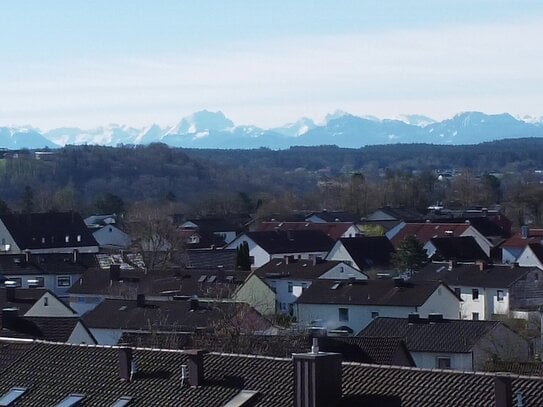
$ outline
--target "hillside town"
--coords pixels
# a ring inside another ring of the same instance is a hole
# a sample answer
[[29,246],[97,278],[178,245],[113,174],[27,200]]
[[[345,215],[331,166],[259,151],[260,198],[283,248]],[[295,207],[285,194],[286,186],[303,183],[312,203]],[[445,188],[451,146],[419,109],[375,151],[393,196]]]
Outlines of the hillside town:
[[0,405],[117,405],[318,406],[416,406],[455,405],[539,405],[543,383],[542,341],[543,279],[543,230],[525,226],[515,229],[499,207],[456,210],[432,207],[424,214],[411,209],[382,207],[362,219],[346,211],[299,212],[257,221],[249,214],[194,218],[176,212],[160,218],[130,220],[115,214],[96,214],[83,218],[78,212],[14,213],[0,215],[0,301],[2,308],[0,365],[4,378],[0,384]]

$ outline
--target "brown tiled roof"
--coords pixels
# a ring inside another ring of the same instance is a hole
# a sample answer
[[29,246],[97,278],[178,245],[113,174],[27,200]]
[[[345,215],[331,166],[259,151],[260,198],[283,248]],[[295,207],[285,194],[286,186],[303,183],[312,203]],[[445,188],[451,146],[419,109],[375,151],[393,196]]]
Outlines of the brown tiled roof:
[[519,362],[509,361],[493,360],[495,361],[490,360],[485,365],[485,370],[491,372],[510,372],[522,375],[535,376],[543,376],[543,362],[541,361]]
[[404,227],[390,240],[395,248],[397,248],[402,240],[408,236],[412,236],[416,237],[418,241],[424,244],[433,238],[439,237],[456,236],[460,236],[471,226],[466,224],[446,223],[406,223]]
[[414,352],[436,352],[459,353],[468,353],[482,339],[498,326],[501,322],[495,321],[452,320],[446,319],[431,324],[428,319],[422,318],[411,324],[407,318],[392,318],[380,317],[375,319],[357,335],[363,337],[397,337],[405,339],[408,350]]
[[329,211],[325,210],[320,212],[313,212],[306,216],[306,220],[312,216],[317,216],[327,222],[337,222],[335,221],[344,222],[355,222],[358,218],[354,214],[344,211]]
[[302,222],[262,222],[256,226],[254,231],[274,231],[279,230],[283,231],[290,230],[319,230],[321,231],[334,240],[338,240],[353,224],[352,222],[328,222],[324,223]]
[[[133,354],[137,369],[133,380],[128,382],[119,380],[118,367],[118,348],[81,345],[83,346],[42,343],[0,343],[0,395],[14,387],[25,387],[29,389],[17,403],[17,407],[54,405],[71,393],[85,394],[82,406],[110,406],[121,396],[131,396],[136,406],[178,406],[207,407],[224,405],[243,389],[258,391],[260,396],[253,407],[288,407],[294,405],[293,362],[289,359],[211,353],[204,355],[205,378],[202,387],[194,388],[182,384],[180,366],[187,363],[187,356],[184,352],[143,349],[134,349]],[[344,363],[342,375],[343,397],[337,406],[392,407],[432,407],[441,406],[464,407],[494,407],[494,373],[473,373],[351,363]],[[513,395],[520,391],[526,406],[540,406],[542,401],[543,382],[541,378],[511,375]]]
[[430,296],[438,287],[442,283],[437,281],[431,282],[422,281],[418,282],[405,282],[398,286],[396,281],[392,280],[368,280],[352,282],[348,281],[320,280],[316,280],[306,289],[298,299],[297,303],[310,304],[335,304],[368,305],[399,306],[422,306]]
[[543,229],[528,228],[528,235],[526,239],[523,239],[520,231],[516,233],[510,238],[505,241],[502,245],[502,247],[509,248],[521,248],[525,247],[529,244],[534,243],[540,243],[543,239]]

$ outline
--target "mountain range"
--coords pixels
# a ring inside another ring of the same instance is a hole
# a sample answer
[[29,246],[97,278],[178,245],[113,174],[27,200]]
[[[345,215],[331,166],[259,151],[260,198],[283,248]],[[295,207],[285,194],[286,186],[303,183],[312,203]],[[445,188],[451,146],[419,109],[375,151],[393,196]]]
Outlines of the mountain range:
[[245,149],[265,147],[273,149],[282,149],[294,146],[333,145],[350,148],[359,148],[364,146],[400,143],[461,144],[473,144],[507,138],[543,137],[543,118],[522,117],[516,118],[507,113],[490,115],[479,112],[463,112],[441,122],[422,115],[407,115],[392,119],[381,119],[371,116],[356,116],[339,110],[326,116],[324,123],[318,124],[307,117],[280,127],[265,129],[250,125],[236,125],[221,112],[203,110],[186,117],[173,127],[162,127],[156,124],[143,128],[114,124],[87,130],[73,127],[65,127],[43,132],[31,127],[0,127],[0,148],[16,149],[25,148],[35,149],[47,147],[54,148],[70,144],[85,144],[115,146],[121,144],[147,144],[159,141],[173,147],[198,148]]

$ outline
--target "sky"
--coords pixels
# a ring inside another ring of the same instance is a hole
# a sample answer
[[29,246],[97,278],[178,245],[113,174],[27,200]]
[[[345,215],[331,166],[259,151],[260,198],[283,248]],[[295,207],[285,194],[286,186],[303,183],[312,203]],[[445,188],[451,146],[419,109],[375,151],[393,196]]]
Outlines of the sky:
[[86,128],[115,123],[138,127],[152,124],[169,125],[198,110],[220,110],[237,124],[254,124],[265,128],[278,126],[306,116],[320,122],[327,113],[340,109],[355,114],[391,118],[404,114],[423,114],[439,120],[463,111],[506,112],[519,116],[543,117],[543,0],[373,0],[297,1],[235,0],[0,0],[0,125],[31,125],[43,130],[74,126]]

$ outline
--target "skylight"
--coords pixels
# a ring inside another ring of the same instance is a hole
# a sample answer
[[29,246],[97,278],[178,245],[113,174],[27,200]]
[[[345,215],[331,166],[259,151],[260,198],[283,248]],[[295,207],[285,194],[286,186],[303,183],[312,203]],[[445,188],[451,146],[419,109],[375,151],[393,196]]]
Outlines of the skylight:
[[207,276],[205,275],[203,275],[199,277],[198,282],[198,283],[202,283],[206,280]]
[[128,396],[122,396],[124,397],[120,397],[116,402],[111,405],[111,407],[123,407],[129,405],[132,399],[132,397]]
[[209,277],[208,280],[209,283],[213,283],[216,280],[217,276],[215,275],[213,275]]
[[18,387],[13,387],[4,395],[0,398],[0,406],[9,406],[13,403],[24,394],[27,390],[26,388]]
[[71,394],[54,407],[71,407],[79,405],[80,402],[84,399],[85,395],[79,394]]
[[255,401],[259,393],[258,391],[246,390],[241,390],[237,395],[222,407],[241,407],[246,405],[251,402]]
[[341,283],[337,282],[330,288],[333,290],[334,290],[338,289]]

